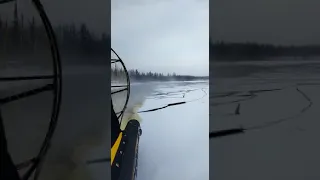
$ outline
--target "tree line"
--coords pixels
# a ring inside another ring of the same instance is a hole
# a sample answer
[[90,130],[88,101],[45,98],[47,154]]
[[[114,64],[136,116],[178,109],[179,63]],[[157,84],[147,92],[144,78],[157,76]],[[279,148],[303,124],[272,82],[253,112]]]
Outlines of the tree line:
[[234,43],[221,41],[213,42],[210,38],[209,44],[210,60],[226,60],[233,61],[240,60],[266,60],[281,57],[307,58],[311,57],[320,56],[320,45],[290,46],[277,45],[267,44],[260,44],[251,42],[241,43]]
[[[46,33],[45,28],[41,22],[36,22],[35,18],[33,17],[27,20],[24,18],[23,13],[19,16],[15,14],[12,21],[0,17],[0,55],[23,54],[36,54],[40,53],[50,52],[50,48],[48,39]],[[65,54],[79,56],[102,56],[109,55],[110,50],[106,48],[109,42],[110,44],[110,37],[105,34],[98,36],[91,32],[85,24],[81,24],[79,27],[74,24],[68,24],[66,25],[61,25],[54,27],[55,34],[58,41],[61,52]]]
[[[130,80],[137,81],[183,81],[202,80],[206,80],[209,78],[206,76],[198,76],[182,75],[178,75],[175,73],[170,73],[166,74],[162,73],[152,72],[151,71],[146,73],[144,72],[140,72],[140,71],[136,69],[134,70],[128,70],[128,75],[129,73]],[[126,74],[124,70],[122,69],[118,69],[112,68],[111,74],[112,80],[119,81],[125,81],[126,77]]]

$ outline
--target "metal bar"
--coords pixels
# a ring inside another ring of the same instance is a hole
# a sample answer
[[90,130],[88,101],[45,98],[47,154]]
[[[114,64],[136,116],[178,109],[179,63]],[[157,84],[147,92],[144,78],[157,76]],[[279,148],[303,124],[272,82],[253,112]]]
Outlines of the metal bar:
[[111,59],[111,63],[121,62],[119,61],[121,60],[115,59]]
[[42,87],[27,91],[14,95],[0,99],[0,104],[4,104],[9,102],[21,99],[27,97],[32,96],[38,94],[42,92],[48,91],[53,89],[53,84],[48,84]]
[[125,88],[120,90],[112,92],[110,93],[113,94],[118,93],[129,89],[127,88]]
[[128,87],[128,85],[117,85],[113,86],[110,87],[114,88],[123,87]]
[[52,75],[44,75],[38,76],[39,75],[35,76],[25,76],[9,77],[0,77],[0,81],[13,81],[28,80],[35,80],[48,79],[52,79],[55,77]]

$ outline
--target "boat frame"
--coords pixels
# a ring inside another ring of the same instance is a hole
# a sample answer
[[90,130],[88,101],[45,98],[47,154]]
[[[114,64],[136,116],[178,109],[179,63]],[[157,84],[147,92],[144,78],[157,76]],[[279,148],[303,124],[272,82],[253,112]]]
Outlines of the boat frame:
[[[14,95],[6,97],[0,99],[0,107],[8,103],[25,98],[44,92],[51,91],[53,92],[53,101],[49,126],[47,132],[40,149],[36,157],[34,157],[21,163],[14,165],[17,171],[29,167],[28,169],[19,180],[28,180],[34,174],[34,180],[38,179],[40,173],[41,167],[50,147],[52,138],[54,134],[57,125],[60,112],[60,108],[62,95],[62,68],[60,54],[55,34],[53,28],[49,19],[40,0],[32,0],[33,5],[38,13],[44,26],[46,31],[47,37],[49,41],[53,66],[53,75],[40,75],[30,76],[8,77],[0,77],[0,82],[17,81],[35,80],[46,79],[52,79],[52,83],[42,86],[38,88],[27,91]],[[13,2],[17,3],[17,0],[0,0],[0,4],[4,4]],[[4,139],[7,140],[4,132]],[[10,156],[10,153],[7,154]]]

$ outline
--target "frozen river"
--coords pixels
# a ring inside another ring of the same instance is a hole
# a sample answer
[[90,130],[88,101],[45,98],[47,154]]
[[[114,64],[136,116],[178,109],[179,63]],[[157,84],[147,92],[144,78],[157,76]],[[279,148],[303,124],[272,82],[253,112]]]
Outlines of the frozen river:
[[139,113],[142,119],[141,127],[143,132],[140,140],[139,155],[138,180],[175,180],[179,179],[190,180],[209,180],[209,140],[208,136],[209,118],[209,96],[208,82],[173,82],[169,83],[162,83],[156,86],[154,91],[147,98],[140,110],[141,111],[165,106],[170,103],[187,102],[184,104],[172,106],[156,111],[143,113]]
[[210,131],[224,129],[242,127],[246,129],[245,133],[217,139],[210,139],[210,179],[215,180],[219,179],[230,180],[236,179],[257,180],[279,180],[288,179],[292,180],[309,179],[320,179],[318,168],[320,164],[320,146],[318,142],[319,132],[320,84],[320,63],[314,62],[286,62],[268,62],[227,64],[216,64],[211,66],[210,73]]

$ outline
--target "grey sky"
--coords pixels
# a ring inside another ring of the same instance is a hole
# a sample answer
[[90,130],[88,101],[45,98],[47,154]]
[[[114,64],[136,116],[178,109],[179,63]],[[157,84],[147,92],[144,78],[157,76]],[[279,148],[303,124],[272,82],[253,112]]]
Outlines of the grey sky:
[[241,42],[246,41],[251,41],[267,43],[286,44],[320,44],[320,26],[319,21],[320,13],[319,9],[320,5],[320,0],[238,0],[215,0],[210,2],[210,37],[214,40],[221,40]]
[[208,75],[209,61],[208,45],[209,33],[209,0],[142,0],[137,1],[125,0],[113,0],[112,3],[111,33],[112,41],[112,46],[124,61],[127,67],[137,69],[144,71],[151,71],[167,73],[175,72],[178,74],[201,75]]
[[110,0],[64,0],[44,0],[43,4],[47,6],[48,14],[52,19],[53,23],[67,23],[71,22],[80,23],[86,23],[90,29],[98,33],[102,33],[103,32],[108,33],[110,30]]

